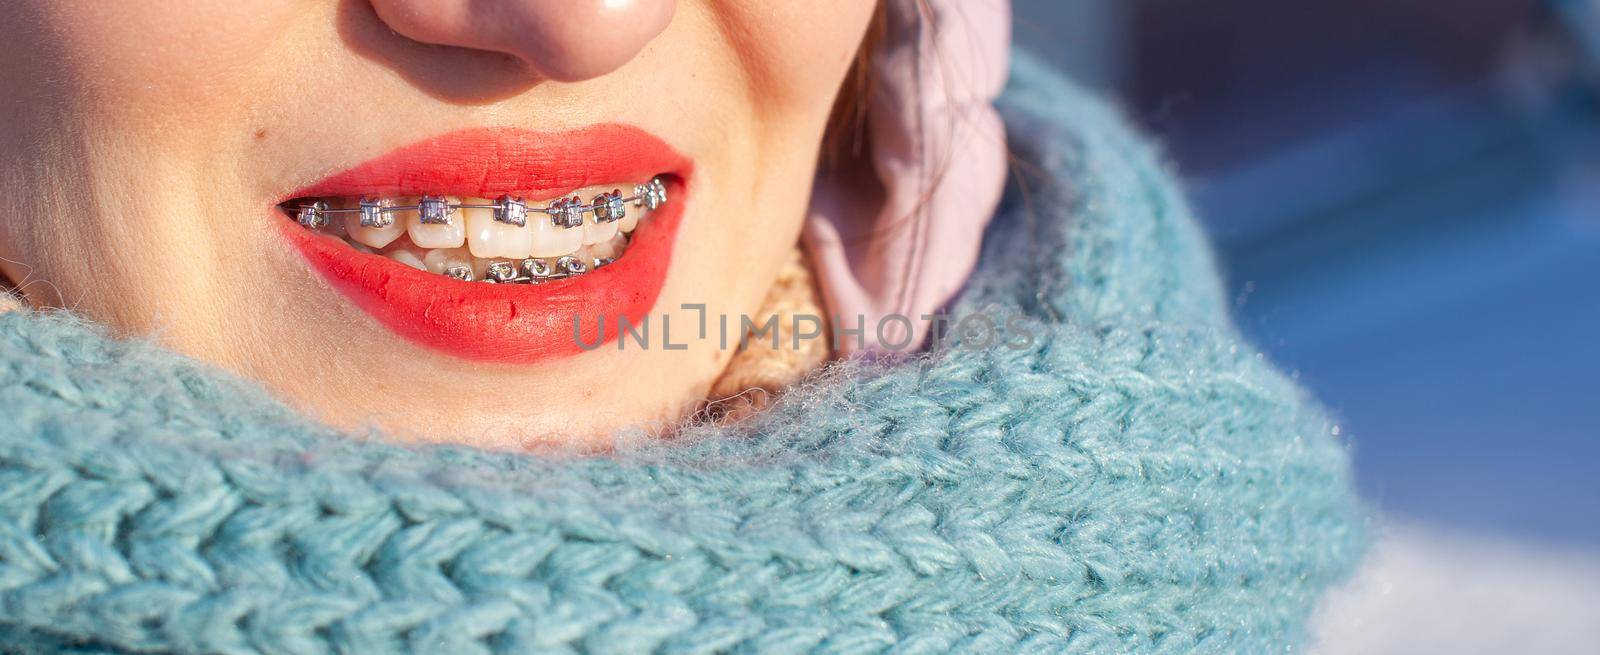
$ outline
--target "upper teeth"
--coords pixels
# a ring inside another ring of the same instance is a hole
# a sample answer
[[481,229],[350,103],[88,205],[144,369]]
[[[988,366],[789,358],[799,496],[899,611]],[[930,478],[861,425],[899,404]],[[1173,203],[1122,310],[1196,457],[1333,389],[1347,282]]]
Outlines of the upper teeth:
[[[554,199],[541,208],[508,193],[495,200],[436,195],[383,199],[363,197],[356,201],[310,200],[292,208],[293,217],[303,226],[343,236],[360,248],[379,250],[398,262],[467,280],[504,281],[558,278],[585,273],[619,256],[629,240],[622,238],[636,227],[641,211],[628,212],[629,202],[646,213],[666,203],[666,188],[660,177],[632,187],[630,195],[616,189],[596,192],[587,203],[577,195]],[[527,262],[537,260],[539,270],[525,270]]]
[[356,208],[329,208],[325,202],[318,201],[302,204],[297,209],[297,220],[306,227],[317,228],[326,226],[332,214],[360,214],[360,226],[372,228],[388,227],[393,224],[392,212],[417,212],[422,224],[449,224],[451,215],[460,209],[491,209],[495,221],[520,227],[524,225],[529,211],[547,213],[555,226],[569,228],[581,226],[584,213],[593,214],[597,222],[613,222],[626,218],[626,202],[653,211],[666,201],[666,189],[660,178],[654,178],[648,182],[635,185],[631,195],[624,197],[620,190],[599,193],[587,205],[577,196],[555,199],[545,208],[530,208],[522,198],[504,195],[494,202],[466,204],[449,201],[447,197],[423,195],[414,205],[390,205],[378,199],[362,197]]

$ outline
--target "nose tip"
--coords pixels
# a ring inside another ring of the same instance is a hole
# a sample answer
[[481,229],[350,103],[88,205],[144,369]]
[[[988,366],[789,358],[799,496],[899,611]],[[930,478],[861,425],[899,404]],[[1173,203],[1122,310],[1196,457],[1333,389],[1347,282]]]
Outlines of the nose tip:
[[371,0],[377,15],[394,31],[415,41],[506,53],[522,60],[541,76],[558,81],[580,81],[609,73],[633,58],[671,22],[677,0]]

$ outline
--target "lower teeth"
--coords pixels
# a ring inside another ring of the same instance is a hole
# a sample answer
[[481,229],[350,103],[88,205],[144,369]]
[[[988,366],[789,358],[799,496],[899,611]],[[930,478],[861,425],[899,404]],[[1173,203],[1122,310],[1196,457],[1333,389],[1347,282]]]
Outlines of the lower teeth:
[[536,284],[570,278],[587,273],[615,262],[615,257],[581,257],[574,254],[557,258],[527,258],[520,260],[498,260],[487,263],[480,281],[472,266],[456,265],[446,268],[443,274],[461,281],[479,281],[498,284]]

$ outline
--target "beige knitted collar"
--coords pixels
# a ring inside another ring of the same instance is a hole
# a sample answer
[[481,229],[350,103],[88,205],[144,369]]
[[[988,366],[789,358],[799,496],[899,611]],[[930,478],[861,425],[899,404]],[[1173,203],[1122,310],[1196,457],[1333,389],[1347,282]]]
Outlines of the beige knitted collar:
[[828,360],[831,354],[828,338],[795,340],[791,338],[797,315],[824,316],[821,300],[809,259],[798,245],[792,250],[770,289],[756,318],[756,325],[765,324],[769,316],[777,316],[777,348],[773,348],[774,341],[766,338],[752,339],[735,354],[707,395],[706,415],[713,420],[736,420],[767,406],[778,392],[793,384]]

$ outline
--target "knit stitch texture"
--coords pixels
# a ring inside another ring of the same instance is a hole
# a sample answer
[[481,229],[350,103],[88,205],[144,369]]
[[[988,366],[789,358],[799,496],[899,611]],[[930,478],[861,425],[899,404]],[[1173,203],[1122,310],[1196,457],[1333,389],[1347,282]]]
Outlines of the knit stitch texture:
[[0,317],[0,645],[9,652],[336,653],[1002,653],[1243,653],[1296,651],[1316,597],[1350,570],[1363,546],[1363,512],[1352,496],[1345,453],[1322,410],[1238,338],[1204,241],[1158,157],[1106,107],[1020,55],[1002,105],[1018,160],[1011,190],[985,242],[979,270],[952,313],[1011,315],[1035,337],[1025,348],[957,346],[952,338],[910,363],[835,365],[743,425],[692,427],[671,444],[636,443],[607,456],[582,458],[407,446],[339,435],[286,409],[256,386],[143,342],[116,341],[69,315],[13,312]]

